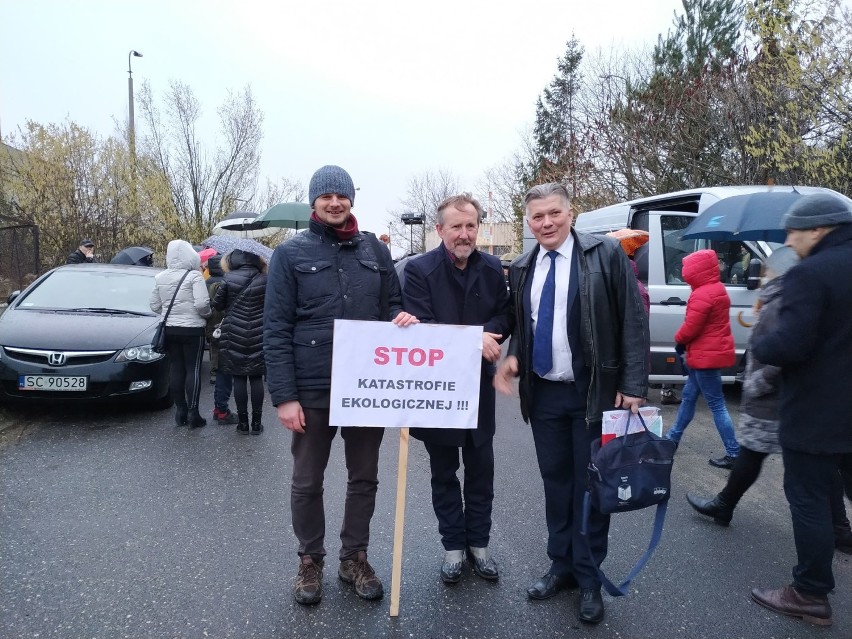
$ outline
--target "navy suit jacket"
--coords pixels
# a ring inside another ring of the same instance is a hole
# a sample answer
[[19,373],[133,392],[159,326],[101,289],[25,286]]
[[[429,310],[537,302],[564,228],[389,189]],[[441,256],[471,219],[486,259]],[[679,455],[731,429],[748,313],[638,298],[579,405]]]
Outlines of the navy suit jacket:
[[[502,334],[501,343],[510,335],[513,323],[507,286],[500,260],[495,256],[475,251],[468,260],[463,289],[445,246],[441,245],[419,257],[412,259],[406,264],[403,291],[403,308],[422,322],[461,325],[482,325],[485,332]],[[471,433],[474,445],[479,445],[495,435],[495,397],[493,385],[495,365],[482,359],[478,427]],[[462,446],[466,444],[468,431],[463,429],[411,429],[411,435],[425,442],[448,446]]]

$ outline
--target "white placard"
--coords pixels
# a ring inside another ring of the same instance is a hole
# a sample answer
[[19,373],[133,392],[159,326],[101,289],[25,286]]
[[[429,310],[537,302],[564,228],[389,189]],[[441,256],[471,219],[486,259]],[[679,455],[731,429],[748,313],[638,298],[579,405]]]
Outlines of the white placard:
[[426,427],[431,428],[472,429],[477,427],[482,350],[482,327],[433,324],[421,324],[400,328],[389,322],[335,320],[331,385],[330,426]]

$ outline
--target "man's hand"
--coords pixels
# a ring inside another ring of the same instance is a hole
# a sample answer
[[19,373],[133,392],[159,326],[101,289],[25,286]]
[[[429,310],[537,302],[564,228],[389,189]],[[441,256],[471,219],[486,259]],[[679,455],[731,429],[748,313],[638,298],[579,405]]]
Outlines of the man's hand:
[[617,391],[615,402],[614,404],[616,408],[629,408],[633,414],[638,414],[639,408],[647,401],[643,398],[628,396]]
[[392,321],[392,323],[400,327],[404,327],[419,323],[419,320],[414,316],[402,310]]
[[489,362],[495,363],[500,359],[501,351],[498,341],[503,335],[487,332],[483,332],[482,347],[483,358]]
[[496,390],[505,395],[511,395],[513,392],[513,385],[512,381],[514,377],[517,377],[519,368],[516,356],[508,356],[498,368],[494,378],[494,386]]
[[289,430],[302,434],[304,434],[305,418],[303,410],[299,402],[295,400],[281,403],[277,405],[277,410],[278,418],[282,425]]

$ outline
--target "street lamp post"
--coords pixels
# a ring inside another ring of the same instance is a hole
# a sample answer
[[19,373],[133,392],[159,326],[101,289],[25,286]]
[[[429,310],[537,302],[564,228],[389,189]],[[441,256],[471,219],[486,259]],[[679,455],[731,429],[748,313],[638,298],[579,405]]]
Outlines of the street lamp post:
[[131,198],[133,211],[138,217],[138,206],[136,189],[137,183],[137,163],[135,143],[134,97],[132,72],[131,61],[132,57],[142,57],[142,54],[135,50],[130,50],[128,57],[128,87],[129,109],[128,137],[131,166]]
[[129,76],[128,81],[129,113],[129,124],[128,137],[132,163],[135,167],[136,158],[135,151],[135,131],[134,108],[134,98],[133,83],[131,61],[132,57],[142,57],[142,54],[135,50],[131,50],[128,55],[128,72]]

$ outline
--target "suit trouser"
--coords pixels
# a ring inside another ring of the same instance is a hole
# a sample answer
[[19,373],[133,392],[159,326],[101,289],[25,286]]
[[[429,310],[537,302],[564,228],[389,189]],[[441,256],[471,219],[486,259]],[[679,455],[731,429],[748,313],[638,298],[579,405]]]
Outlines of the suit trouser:
[[[306,423],[303,434],[293,432],[291,447],[294,463],[291,490],[291,509],[293,530],[299,542],[298,555],[309,555],[318,560],[324,557],[325,518],[323,494],[324,475],[329,459],[331,445],[338,428],[329,426],[329,409],[303,408]],[[358,427],[341,428],[348,478],[341,535],[341,548],[339,557],[343,559],[368,548],[370,523],[374,512],[378,480],[378,465],[379,451],[384,432],[384,428]]]
[[552,563],[551,573],[561,575],[573,573],[581,588],[600,588],[600,583],[596,569],[606,557],[610,516],[591,509],[588,536],[595,564],[586,554],[580,533],[582,521],[583,499],[587,484],[587,468],[590,461],[590,447],[592,439],[601,435],[600,426],[593,432],[588,429],[586,422],[586,398],[573,383],[554,382],[534,377],[530,418],[539,466],[544,485],[548,542],[547,551]]
[[[470,443],[462,447],[437,445],[428,443],[424,444],[430,456],[432,500],[443,544],[445,550],[463,550],[467,545],[475,547],[487,547],[489,543],[492,514],[494,465],[493,438],[489,438],[478,447]],[[463,494],[457,474],[460,465],[459,450],[464,464],[464,485]]]
[[793,585],[806,594],[827,595],[834,587],[835,583],[832,571],[832,563],[834,551],[834,531],[832,517],[832,496],[837,490],[839,468],[850,463],[852,453],[829,455],[818,455],[782,448],[784,467],[784,488],[790,507],[798,562],[793,571]]

